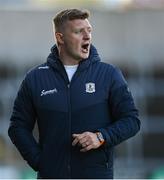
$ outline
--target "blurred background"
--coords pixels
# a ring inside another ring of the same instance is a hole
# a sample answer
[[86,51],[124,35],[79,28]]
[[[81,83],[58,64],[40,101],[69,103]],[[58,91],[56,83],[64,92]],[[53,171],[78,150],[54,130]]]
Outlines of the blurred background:
[[36,178],[35,172],[28,167],[8,137],[7,132],[8,127],[14,100],[20,84],[24,76],[29,69],[34,66],[45,62],[47,57],[54,42],[52,27],[52,19],[57,12],[65,8],[85,8],[91,11],[91,16],[90,21],[93,27],[93,43],[97,48],[101,57],[104,62],[112,63],[121,69],[128,83],[140,112],[140,118],[142,122],[141,131],[133,138],[117,146],[115,156],[115,178],[164,178],[164,0],[0,0],[0,178]]

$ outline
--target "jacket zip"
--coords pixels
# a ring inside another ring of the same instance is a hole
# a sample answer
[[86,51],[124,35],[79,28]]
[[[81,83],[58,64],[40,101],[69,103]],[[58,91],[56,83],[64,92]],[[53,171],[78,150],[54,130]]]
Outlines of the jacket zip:
[[71,137],[70,140],[70,147],[68,159],[68,169],[69,177],[70,179],[72,175],[71,174],[71,155],[72,141],[71,125],[72,119],[72,115],[71,100],[71,94],[70,90],[71,92],[70,88],[72,83],[72,81],[75,77],[77,73],[78,67],[72,78],[71,83],[70,81],[67,85],[68,91],[68,104],[69,108],[68,106],[69,116],[69,137]]
[[[69,139],[70,143],[69,142],[70,146],[72,144],[71,141],[72,138],[69,137],[73,136],[71,134],[71,104],[70,89],[70,84],[71,83],[67,84],[68,94],[68,110],[69,116],[68,114],[69,118],[69,129],[68,127],[69,131],[68,135]],[[68,175],[69,177],[67,178],[71,178],[71,147],[69,147],[70,149],[69,148],[68,161]]]
[[[63,74],[61,74],[65,81],[67,85],[67,95],[68,99],[67,97],[68,101],[68,114],[69,124],[68,131],[69,129],[68,135],[69,139],[70,143],[69,141],[70,147],[68,148],[70,148],[68,152],[69,152],[68,157],[68,166],[67,164],[68,172],[68,178],[72,179],[71,178],[71,156],[72,140],[71,125],[72,118],[71,111],[72,113],[71,102],[71,97],[70,88],[72,81],[72,79],[70,83],[68,77],[68,76],[64,67],[63,65],[63,69],[65,72],[66,76]],[[78,67],[72,78],[73,80],[75,76],[75,74],[76,74],[79,67],[78,65]],[[67,75],[67,79],[66,77]]]
[[[70,84],[67,73],[65,69],[63,64],[61,64],[61,68],[60,71],[58,71],[65,82],[66,84],[67,93],[68,107],[68,117],[69,123],[68,132],[69,144],[72,145],[71,139],[72,141],[71,126],[71,104],[70,89]],[[68,162],[67,166],[68,176],[67,178],[71,179],[71,147],[67,147],[69,148],[68,153]]]

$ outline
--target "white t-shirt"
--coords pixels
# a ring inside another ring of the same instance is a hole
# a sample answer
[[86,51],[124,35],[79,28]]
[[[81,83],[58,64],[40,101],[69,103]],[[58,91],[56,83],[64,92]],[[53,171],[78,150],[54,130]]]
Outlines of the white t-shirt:
[[70,82],[72,78],[77,69],[78,65],[64,65],[66,71],[69,79]]

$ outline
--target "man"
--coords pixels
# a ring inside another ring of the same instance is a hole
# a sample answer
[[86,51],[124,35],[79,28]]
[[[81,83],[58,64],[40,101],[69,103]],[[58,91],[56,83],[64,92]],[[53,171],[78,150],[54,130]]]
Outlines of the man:
[[[54,33],[58,44],[51,48],[51,52],[47,59],[47,62],[39,66],[28,72],[22,83],[15,101],[9,129],[9,136],[20,152],[23,157],[34,170],[38,172],[38,178],[113,178],[113,150],[116,145],[133,136],[140,130],[140,122],[138,118],[138,113],[135,107],[132,96],[122,75],[118,69],[111,65],[100,62],[100,58],[95,48],[91,43],[91,37],[92,27],[88,20],[89,14],[87,11],[83,11],[76,9],[68,9],[58,13],[54,19]],[[32,131],[37,120],[39,135],[39,143],[33,138]]]

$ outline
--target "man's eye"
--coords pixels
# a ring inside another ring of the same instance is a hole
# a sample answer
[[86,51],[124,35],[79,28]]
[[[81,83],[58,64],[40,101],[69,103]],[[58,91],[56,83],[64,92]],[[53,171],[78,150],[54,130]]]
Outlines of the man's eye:
[[73,31],[77,34],[81,33],[81,30],[80,30]]

